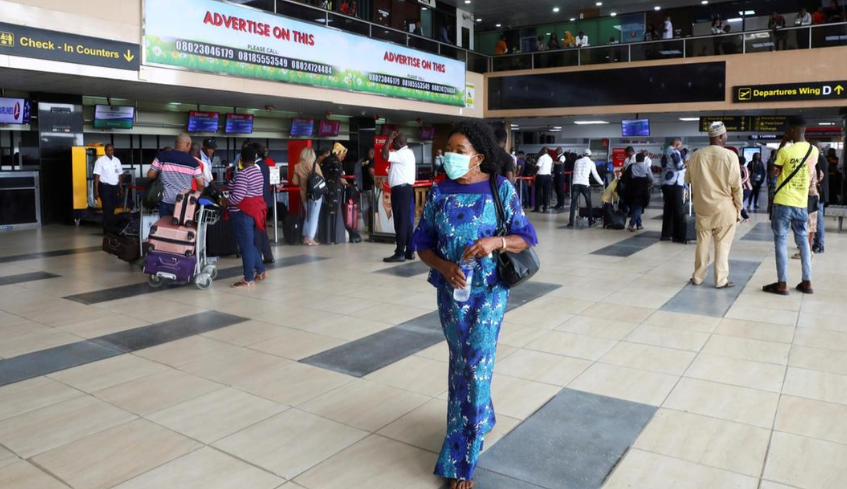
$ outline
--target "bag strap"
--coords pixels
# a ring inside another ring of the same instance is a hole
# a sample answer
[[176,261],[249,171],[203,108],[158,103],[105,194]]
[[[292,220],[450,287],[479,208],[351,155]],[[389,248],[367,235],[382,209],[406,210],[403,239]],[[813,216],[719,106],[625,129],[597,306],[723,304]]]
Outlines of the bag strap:
[[490,178],[490,183],[492,195],[492,199],[494,203],[497,214],[497,236],[506,236],[506,228],[505,230],[506,220],[505,213],[502,201],[500,197],[497,182],[497,174],[492,174]]
[[774,198],[778,194],[781,189],[787,185],[790,181],[799,171],[805,167],[806,162],[812,151],[813,147],[810,142],[810,146],[809,149],[805,156],[801,162],[801,164],[797,166],[793,172],[781,183],[774,193]]
[[317,162],[316,159],[313,163],[313,166],[310,172],[309,180],[310,178],[316,174],[316,168]]

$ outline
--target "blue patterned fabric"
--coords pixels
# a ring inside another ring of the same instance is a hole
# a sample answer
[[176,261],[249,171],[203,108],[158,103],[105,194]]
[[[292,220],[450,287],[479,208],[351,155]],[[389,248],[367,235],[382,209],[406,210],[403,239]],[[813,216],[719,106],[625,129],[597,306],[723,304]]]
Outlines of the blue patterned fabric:
[[[470,299],[464,303],[453,300],[453,289],[439,272],[431,270],[428,281],[437,288],[437,300],[440,318],[449,349],[449,389],[446,437],[433,473],[448,479],[472,480],[485,437],[493,428],[496,422],[490,389],[494,367],[497,342],[509,295],[509,289],[500,281],[493,258],[484,258],[479,261],[472,280]],[[432,188],[413,238],[413,246],[417,251],[432,250],[441,258],[456,263],[460,261],[465,249],[479,239],[496,235],[497,216],[488,181],[467,185],[446,181]],[[521,236],[531,245],[537,245],[535,230],[524,214],[514,187],[501,177],[498,181],[500,196],[505,208],[508,234]]]

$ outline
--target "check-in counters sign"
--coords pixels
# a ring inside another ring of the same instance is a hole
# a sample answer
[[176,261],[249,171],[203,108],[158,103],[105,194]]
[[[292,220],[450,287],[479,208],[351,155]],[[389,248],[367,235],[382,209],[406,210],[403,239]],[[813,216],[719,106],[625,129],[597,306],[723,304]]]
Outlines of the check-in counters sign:
[[833,81],[829,82],[817,82],[786,84],[746,86],[734,86],[734,102],[739,103],[764,102],[834,100],[847,99],[847,81]]
[[0,23],[0,54],[104,67],[132,70],[139,70],[139,45],[78,35],[5,23]]

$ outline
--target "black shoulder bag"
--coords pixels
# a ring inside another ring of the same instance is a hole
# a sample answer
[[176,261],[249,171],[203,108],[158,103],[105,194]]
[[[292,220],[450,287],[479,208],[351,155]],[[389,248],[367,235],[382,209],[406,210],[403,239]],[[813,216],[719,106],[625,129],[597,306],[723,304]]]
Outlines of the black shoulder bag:
[[309,175],[306,188],[307,200],[316,201],[323,197],[328,192],[328,188],[324,177],[316,173],[317,161],[313,162],[313,167]]
[[[806,154],[801,162],[788,177],[784,180],[774,192],[773,199],[775,200],[776,196],[790,181],[801,169],[805,168],[807,160],[812,152],[813,147],[810,143],[810,147]],[[772,219],[772,205],[771,208],[771,214],[770,218]],[[815,202],[815,207],[817,210],[817,202]],[[810,205],[811,204],[807,205],[807,211]]]
[[[540,261],[534,249],[531,247],[521,252],[515,253],[504,251],[494,251],[498,272],[502,281],[510,288],[517,286],[525,282],[538,272],[540,265]],[[504,209],[497,184],[497,175],[491,175],[490,182],[493,201],[496,209],[498,222],[496,236],[505,237],[508,233]]]

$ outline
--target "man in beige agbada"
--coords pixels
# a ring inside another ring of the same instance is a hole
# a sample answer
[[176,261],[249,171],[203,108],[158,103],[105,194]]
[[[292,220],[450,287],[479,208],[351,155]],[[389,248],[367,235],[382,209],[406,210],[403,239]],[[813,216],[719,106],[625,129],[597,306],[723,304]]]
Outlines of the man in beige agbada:
[[724,148],[727,141],[726,128],[722,122],[716,122],[709,127],[710,146],[693,153],[686,174],[686,182],[690,184],[696,218],[697,244],[695,259],[695,270],[690,282],[698,286],[705,280],[710,260],[710,247],[713,237],[715,242],[715,256],[714,275],[716,288],[729,288],[735,285],[728,280],[729,268],[728,258],[742,207],[743,197],[739,159],[735,153]]

